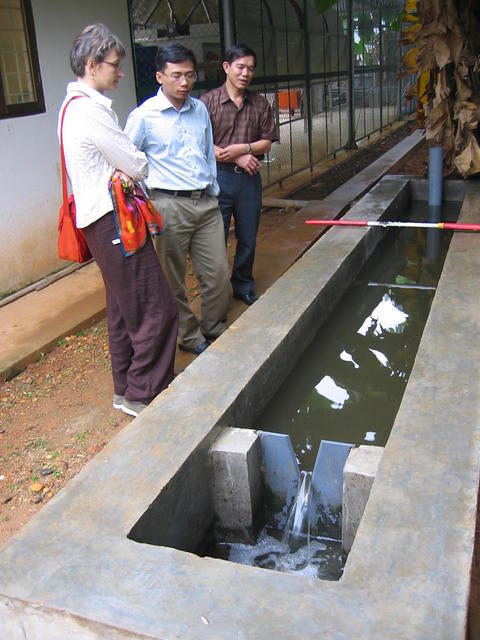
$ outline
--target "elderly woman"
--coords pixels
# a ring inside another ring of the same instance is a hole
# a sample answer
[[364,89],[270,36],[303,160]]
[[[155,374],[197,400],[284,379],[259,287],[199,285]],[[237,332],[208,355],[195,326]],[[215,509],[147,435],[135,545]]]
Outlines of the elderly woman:
[[108,184],[111,176],[120,177],[130,186],[147,175],[147,161],[145,155],[137,150],[119,126],[117,117],[111,107],[112,101],[103,94],[116,89],[119,81],[124,75],[121,65],[125,50],[120,40],[101,23],[85,27],[74,41],[70,56],[71,68],[78,79],[67,86],[67,94],[59,113],[59,135],[62,112],[66,109],[63,124],[63,143],[67,169],[76,203],[76,224],[83,230],[89,248],[101,271],[106,289],[108,332],[114,386],[113,407],[135,416],[172,381],[178,324],[178,312],[175,299],[168,285],[149,236],[145,245],[128,258],[123,255],[115,224]]

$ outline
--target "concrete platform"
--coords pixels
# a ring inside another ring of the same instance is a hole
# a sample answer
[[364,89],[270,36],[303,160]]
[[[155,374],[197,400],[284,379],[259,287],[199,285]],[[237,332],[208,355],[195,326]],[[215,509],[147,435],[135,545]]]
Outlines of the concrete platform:
[[[280,280],[136,419],[115,438],[0,551],[0,637],[11,638],[253,638],[399,639],[426,638],[453,640],[464,638],[475,522],[480,457],[479,310],[476,281],[480,260],[475,234],[458,234],[453,238],[408,386],[341,581],[332,583],[199,557],[192,553],[211,514],[206,453],[223,426],[248,426],[270,397],[385,231],[377,228],[330,229]],[[389,208],[389,215],[396,215],[410,193],[404,178],[386,178],[347,215],[377,219]],[[460,219],[478,222],[479,185],[471,183]]]
[[[29,293],[7,305],[0,307],[0,381],[10,378],[57,344],[58,340],[87,326],[105,315],[105,292],[101,275],[95,263],[91,263],[43,289]],[[256,285],[258,293],[263,294],[316,239],[323,231],[316,227],[304,225],[304,220],[313,216],[336,217],[356,198],[369,189],[397,162],[423,139],[421,131],[416,131],[321,202],[315,200],[295,215],[288,223],[282,224],[263,241],[260,237],[257,247],[255,266]],[[232,299],[229,311],[229,322],[234,321],[246,307],[242,303]],[[192,361],[192,356],[177,351],[176,365],[182,368]],[[192,308],[199,314],[199,300]]]

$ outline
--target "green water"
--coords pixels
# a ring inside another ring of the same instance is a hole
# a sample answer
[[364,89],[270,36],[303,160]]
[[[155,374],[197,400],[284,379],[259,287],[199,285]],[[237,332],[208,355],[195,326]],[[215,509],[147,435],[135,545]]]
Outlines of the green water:
[[[255,428],[289,434],[301,469],[312,471],[321,439],[383,446],[387,441],[411,371],[418,346],[434,295],[452,233],[436,230],[401,229],[389,231],[329,318],[319,329],[317,336],[305,352],[285,383],[254,423]],[[414,201],[405,218],[414,221],[428,221],[428,203]],[[442,207],[442,220],[456,220],[460,203],[450,202]]]

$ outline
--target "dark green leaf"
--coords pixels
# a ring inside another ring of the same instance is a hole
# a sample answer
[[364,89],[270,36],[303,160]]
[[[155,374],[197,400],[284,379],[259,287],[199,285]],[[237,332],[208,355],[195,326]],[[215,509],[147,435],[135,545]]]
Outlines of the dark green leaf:
[[399,14],[396,19],[393,20],[390,24],[390,29],[396,31],[400,31],[404,16],[406,15],[406,13],[403,9]]
[[321,14],[325,13],[327,10],[331,8],[336,4],[337,0],[315,0],[315,6],[316,8],[318,13]]

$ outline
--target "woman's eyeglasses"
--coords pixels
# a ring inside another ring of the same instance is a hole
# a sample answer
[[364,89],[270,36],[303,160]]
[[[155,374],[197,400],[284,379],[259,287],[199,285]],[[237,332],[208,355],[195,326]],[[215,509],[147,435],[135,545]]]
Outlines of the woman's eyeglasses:
[[110,62],[106,60],[103,60],[102,62],[111,66],[117,71],[121,69],[121,63],[120,61],[116,62]]

